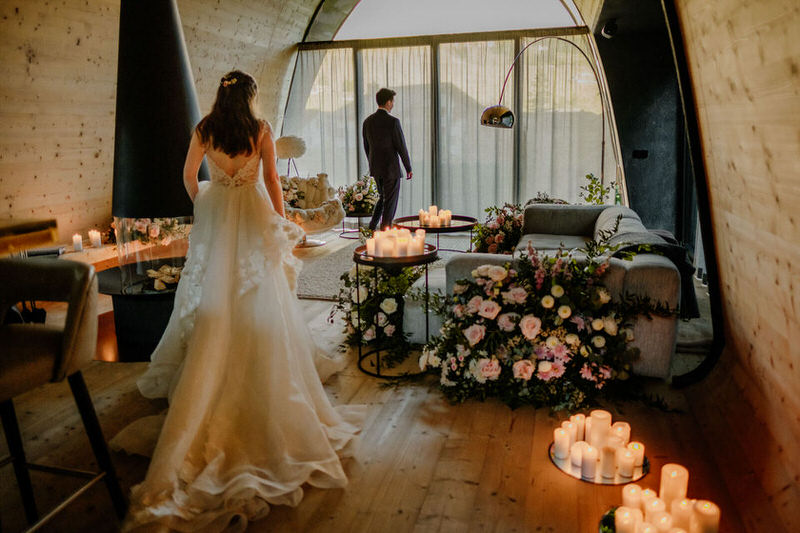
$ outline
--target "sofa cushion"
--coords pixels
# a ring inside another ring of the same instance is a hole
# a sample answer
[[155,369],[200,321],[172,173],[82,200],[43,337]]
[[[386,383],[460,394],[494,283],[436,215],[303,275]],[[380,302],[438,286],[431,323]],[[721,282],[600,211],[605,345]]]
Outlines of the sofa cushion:
[[533,234],[578,235],[589,237],[594,235],[595,222],[606,206],[586,205],[533,204],[525,208],[522,234]]
[[546,253],[555,251],[560,248],[564,250],[569,250],[583,247],[590,238],[586,236],[547,234],[532,233],[523,235],[515,251],[515,258],[521,253],[527,252],[528,244],[531,244],[537,251]]
[[639,216],[636,212],[629,208],[621,206],[615,206],[611,207],[607,207],[598,215],[592,234],[597,240],[601,231],[610,232],[614,230],[617,218],[621,216],[620,223],[616,233],[635,232],[646,231]]

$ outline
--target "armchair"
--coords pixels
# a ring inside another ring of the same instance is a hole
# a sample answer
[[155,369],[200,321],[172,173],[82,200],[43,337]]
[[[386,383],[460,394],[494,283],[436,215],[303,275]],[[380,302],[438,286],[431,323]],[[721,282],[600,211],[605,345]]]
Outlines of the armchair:
[[[319,233],[330,229],[339,224],[344,218],[345,212],[335,190],[328,182],[327,174],[321,173],[315,177],[305,178],[280,176],[281,184],[284,191],[296,188],[298,197],[295,202],[296,206],[285,204],[286,217],[297,224],[308,234]],[[319,246],[325,244],[325,241],[305,237],[298,246],[302,247]]]

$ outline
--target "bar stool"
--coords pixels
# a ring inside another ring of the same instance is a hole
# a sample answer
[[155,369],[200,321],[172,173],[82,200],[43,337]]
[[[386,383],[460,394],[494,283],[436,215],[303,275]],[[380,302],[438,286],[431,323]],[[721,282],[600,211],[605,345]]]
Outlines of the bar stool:
[[[0,462],[0,467],[12,462],[19,487],[27,520],[32,530],[37,529],[101,479],[105,482],[117,515],[123,519],[127,506],[126,499],[120,487],[81,369],[93,361],[97,342],[97,280],[93,267],[82,263],[48,258],[0,259],[0,324],[9,308],[20,300],[61,301],[69,303],[64,328],[37,324],[16,324],[0,325],[0,415],[11,455]],[[95,472],[27,463],[12,398],[49,382],[68,380],[100,471]],[[87,478],[86,483],[46,515],[40,519],[28,470],[36,470]]]

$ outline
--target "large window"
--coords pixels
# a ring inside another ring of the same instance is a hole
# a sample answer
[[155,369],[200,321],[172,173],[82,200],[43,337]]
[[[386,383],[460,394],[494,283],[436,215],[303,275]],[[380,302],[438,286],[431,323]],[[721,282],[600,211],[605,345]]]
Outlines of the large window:
[[[309,153],[298,162],[304,173],[327,172],[334,187],[349,184],[368,172],[361,136],[361,123],[376,109],[375,92],[385,86],[397,92],[393,114],[401,120],[415,177],[402,183],[398,216],[413,214],[432,202],[457,213],[483,217],[484,208],[508,202],[523,203],[540,192],[575,202],[585,174],[605,175],[606,185],[619,177],[607,114],[604,126],[599,88],[588,59],[591,55],[585,28],[439,37],[428,37],[303,44],[299,53],[282,132],[304,137]],[[519,50],[535,42],[518,60],[505,88],[502,103],[514,110],[517,122],[513,129],[494,129],[478,125],[482,109],[499,102],[504,77]],[[601,157],[602,138],[606,139],[605,157]]]

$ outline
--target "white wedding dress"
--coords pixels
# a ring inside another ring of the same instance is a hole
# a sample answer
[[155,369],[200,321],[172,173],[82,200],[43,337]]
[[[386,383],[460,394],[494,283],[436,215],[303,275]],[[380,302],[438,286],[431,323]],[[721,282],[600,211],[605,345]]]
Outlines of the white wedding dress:
[[[294,294],[294,284],[300,263],[291,253],[303,230],[276,213],[259,173],[259,154],[255,154],[237,173],[230,177],[208,157],[212,180],[201,184],[195,199],[194,220],[187,259],[176,293],[174,310],[146,373],[137,382],[144,397],[169,397],[170,403],[145,480],[132,489],[130,510],[123,527],[127,530],[171,529],[185,531],[243,530],[249,522],[266,516],[271,504],[296,506],[303,497],[303,483],[323,488],[342,487],[348,482],[339,458],[349,453],[364,420],[365,406],[332,407],[320,382],[337,364],[319,353]],[[114,449],[135,449],[150,423],[137,421],[111,441]]]

